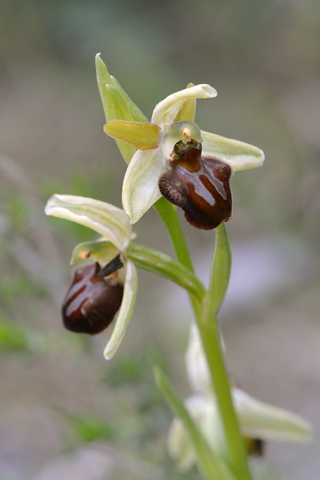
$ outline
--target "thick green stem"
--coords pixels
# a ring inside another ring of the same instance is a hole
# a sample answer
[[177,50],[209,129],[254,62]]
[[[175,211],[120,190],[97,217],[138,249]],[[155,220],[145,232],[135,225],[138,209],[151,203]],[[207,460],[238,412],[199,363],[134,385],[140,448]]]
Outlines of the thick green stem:
[[162,197],[153,205],[166,226],[176,254],[179,261],[181,263],[192,272],[194,271],[191,259],[189,253],[188,249],[175,206]]
[[[163,221],[167,229],[178,260],[183,265],[194,274],[194,270],[185,238],[175,206],[162,197],[154,205],[157,212]],[[201,313],[201,306],[194,295],[189,293],[189,296],[195,316],[199,316]]]
[[[246,454],[231,396],[229,380],[225,365],[219,337],[216,314],[223,300],[228,284],[231,265],[231,253],[224,224],[216,228],[216,246],[211,271],[209,288],[203,303],[200,307],[194,296],[189,293],[203,345],[211,376],[224,433],[224,450],[226,459],[239,480],[251,480]],[[175,207],[169,205],[164,199],[160,199],[155,205],[156,210],[166,225],[178,259],[181,263],[193,272],[193,267]]]
[[207,360],[212,380],[212,384],[216,395],[218,408],[223,427],[224,437],[224,452],[226,459],[239,479],[243,480],[247,480],[251,479],[243,440],[240,431],[237,417],[233,406],[228,375],[225,364],[220,341],[219,330],[216,315],[221,305],[225,295],[229,281],[231,266],[231,252],[225,227],[223,223],[216,230],[215,249],[211,269],[209,287],[203,302],[201,316],[197,318],[197,322],[204,350]]
[[210,317],[210,321],[206,318],[202,318],[198,321],[198,325],[211,376],[224,433],[224,446],[225,458],[239,480],[252,480],[248,466],[243,440],[240,433],[238,422],[234,409],[231,396],[228,376],[225,365],[220,342],[218,326],[214,317]]

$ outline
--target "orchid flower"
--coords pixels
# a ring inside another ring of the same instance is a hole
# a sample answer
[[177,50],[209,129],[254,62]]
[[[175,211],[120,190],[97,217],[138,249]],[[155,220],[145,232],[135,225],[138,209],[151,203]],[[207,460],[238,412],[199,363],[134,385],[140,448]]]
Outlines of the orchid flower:
[[[196,99],[211,99],[217,95],[216,90],[208,84],[190,85],[186,88],[170,95],[156,105],[149,123],[141,113],[133,109],[131,101],[114,78],[108,74],[105,65],[97,55],[97,75],[102,101],[104,105],[107,121],[104,130],[109,136],[115,138],[124,157],[129,164],[124,178],[122,196],[123,208],[130,217],[132,224],[136,223],[143,215],[162,195],[172,203],[181,207],[185,212],[186,219],[197,228],[212,229],[231,217],[231,194],[229,182],[233,172],[261,166],[264,160],[264,154],[260,149],[248,144],[203,131],[194,123]],[[124,150],[125,144],[133,150]]]
[[[239,421],[242,434],[254,453],[255,441],[260,440],[256,445],[260,448],[263,441],[283,441],[300,442],[309,441],[312,435],[309,423],[299,416],[286,410],[262,402],[249,395],[237,387],[233,387],[231,391],[234,405]],[[190,383],[196,393],[185,401],[185,405],[197,424],[213,450],[220,454],[221,436],[221,424],[217,407],[216,398],[211,386],[210,376],[207,363],[204,355],[198,330],[196,326],[192,324],[188,349],[186,355],[186,364]],[[191,442],[180,419],[175,418],[172,423],[168,438],[168,446],[169,454],[176,460],[180,470],[188,470],[196,461],[196,455]]]
[[53,195],[49,200],[45,208],[45,214],[69,220],[90,228],[103,236],[96,241],[78,245],[73,251],[71,263],[73,264],[91,257],[95,260],[95,264],[87,265],[80,267],[76,270],[74,280],[66,296],[62,310],[65,326],[74,331],[90,333],[98,333],[109,325],[119,308],[119,313],[110,339],[104,351],[105,358],[110,359],[119,347],[131,318],[136,297],[138,281],[136,268],[134,264],[126,255],[126,251],[131,241],[134,237],[129,217],[124,211],[110,204],[90,198],[68,195]]

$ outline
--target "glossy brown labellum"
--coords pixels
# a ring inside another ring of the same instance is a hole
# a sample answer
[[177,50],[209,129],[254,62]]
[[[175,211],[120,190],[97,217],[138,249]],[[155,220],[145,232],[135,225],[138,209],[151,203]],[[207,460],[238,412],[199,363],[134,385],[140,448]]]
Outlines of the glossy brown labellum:
[[123,286],[119,279],[118,274],[114,272],[123,266],[117,256],[111,263],[114,262],[111,273],[109,268],[108,276],[101,276],[102,269],[98,263],[87,265],[80,267],[75,271],[73,282],[67,293],[62,306],[62,314],[64,326],[70,331],[91,334],[95,334],[101,332],[110,324],[121,305],[123,293]]
[[226,164],[215,158],[201,158],[201,152],[202,148],[200,143],[193,141],[186,144],[179,142],[175,146],[171,161],[169,162],[168,169],[160,178],[159,183],[159,188],[162,194],[167,200],[183,209],[188,222],[197,228],[202,229],[213,229],[231,217],[232,209],[232,199],[230,186],[231,168]]

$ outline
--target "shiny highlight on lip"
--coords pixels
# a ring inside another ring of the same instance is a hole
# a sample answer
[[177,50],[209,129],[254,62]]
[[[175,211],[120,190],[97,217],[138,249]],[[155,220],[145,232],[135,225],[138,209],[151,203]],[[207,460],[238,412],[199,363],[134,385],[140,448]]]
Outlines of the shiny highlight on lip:
[[201,158],[202,145],[193,140],[186,144],[179,142],[175,145],[172,155],[172,160],[168,161],[167,171],[163,173],[159,180],[159,188],[162,194],[167,200],[183,209],[188,222],[197,228],[202,229],[213,229],[231,217],[232,209],[232,199],[230,185],[231,170],[230,166],[215,158]]
[[117,270],[123,266],[117,257],[110,263],[112,267],[108,269],[108,276],[101,275],[106,268],[102,270],[98,262],[80,267],[75,271],[73,281],[65,297],[62,308],[62,315],[64,326],[69,330],[80,333],[95,334],[99,333],[109,326],[121,305],[123,293],[123,285],[119,277]]

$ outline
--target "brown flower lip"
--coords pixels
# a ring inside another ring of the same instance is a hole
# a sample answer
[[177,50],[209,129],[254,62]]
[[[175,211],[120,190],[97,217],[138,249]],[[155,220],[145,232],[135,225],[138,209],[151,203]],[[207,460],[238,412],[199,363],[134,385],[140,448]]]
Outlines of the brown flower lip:
[[230,185],[230,180],[232,172],[230,166],[215,158],[201,157],[202,146],[194,140],[186,144],[179,142],[175,145],[172,155],[172,159],[168,163],[167,171],[160,176],[159,183],[159,188],[161,193],[167,200],[183,209],[188,222],[197,228],[209,230],[215,228],[223,222],[228,220],[231,216],[232,212],[232,199]]
[[123,265],[118,256],[102,269],[97,262],[77,268],[75,272],[73,281],[65,297],[62,307],[62,315],[64,326],[69,330],[80,333],[95,334],[99,333],[109,326],[121,305],[123,294],[123,285],[119,277],[118,271]]

